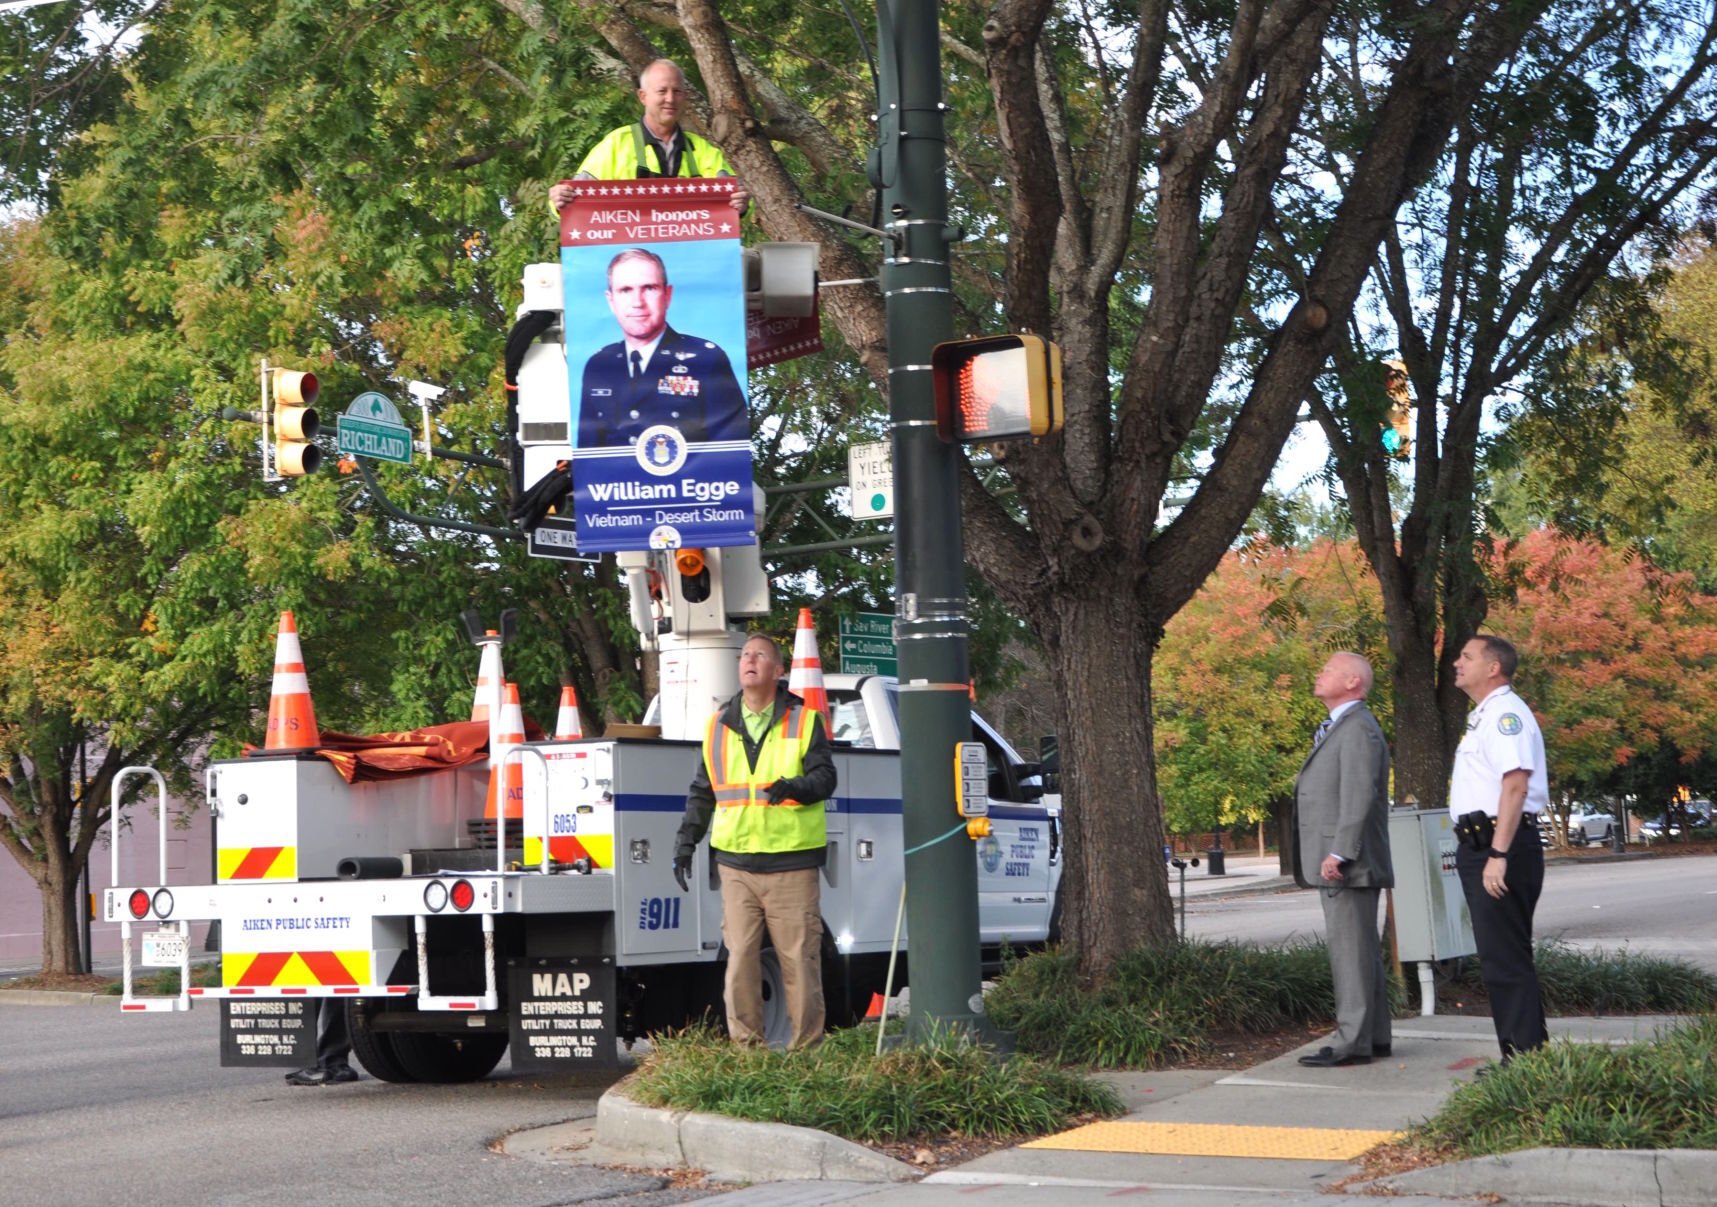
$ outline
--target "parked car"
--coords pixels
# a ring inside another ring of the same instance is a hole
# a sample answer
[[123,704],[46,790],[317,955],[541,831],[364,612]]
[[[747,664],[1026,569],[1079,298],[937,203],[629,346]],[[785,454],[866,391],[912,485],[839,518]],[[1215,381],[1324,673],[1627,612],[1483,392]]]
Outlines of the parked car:
[[1672,816],[1668,813],[1641,824],[1640,837],[1643,841],[1651,842],[1666,836],[1679,837],[1683,831],[1682,826],[1683,816],[1695,828],[1713,826],[1713,808],[1711,800],[1698,799],[1690,802]]
[[[1568,844],[1572,846],[1583,846],[1593,842],[1610,843],[1616,822],[1613,815],[1590,805],[1575,803],[1568,814],[1566,831]],[[1541,842],[1546,846],[1551,845],[1552,837],[1549,825],[1540,826]]]
[[1568,821],[1568,834],[1570,845],[1581,846],[1591,842],[1610,842],[1616,821],[1610,813],[1598,810],[1594,807],[1576,804],[1570,813]]

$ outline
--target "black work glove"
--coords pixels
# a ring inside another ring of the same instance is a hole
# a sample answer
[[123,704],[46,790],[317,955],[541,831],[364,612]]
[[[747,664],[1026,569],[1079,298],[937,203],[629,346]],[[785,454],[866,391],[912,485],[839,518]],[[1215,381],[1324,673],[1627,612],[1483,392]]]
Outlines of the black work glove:
[[673,861],[673,875],[681,891],[685,892],[689,891],[693,857],[690,851],[676,854]]
[[803,802],[806,790],[802,780],[797,778],[781,778],[772,783],[767,790],[767,801],[771,804],[780,804],[789,799]]

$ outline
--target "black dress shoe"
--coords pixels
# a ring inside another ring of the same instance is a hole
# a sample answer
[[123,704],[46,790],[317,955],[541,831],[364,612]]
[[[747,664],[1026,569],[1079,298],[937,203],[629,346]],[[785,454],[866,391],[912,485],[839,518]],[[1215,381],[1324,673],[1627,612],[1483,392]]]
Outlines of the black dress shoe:
[[1371,1048],[1371,1054],[1374,1058],[1391,1056],[1392,1052],[1392,1044],[1387,1043],[1383,1044],[1373,1044]]
[[319,1067],[312,1067],[301,1069],[286,1075],[286,1082],[296,1086],[320,1086],[353,1082],[359,1079],[357,1072],[348,1065],[342,1065],[330,1069]]
[[1370,1064],[1371,1056],[1351,1054],[1337,1056],[1331,1047],[1322,1047],[1315,1053],[1299,1057],[1298,1062],[1301,1066],[1314,1067],[1341,1067]]

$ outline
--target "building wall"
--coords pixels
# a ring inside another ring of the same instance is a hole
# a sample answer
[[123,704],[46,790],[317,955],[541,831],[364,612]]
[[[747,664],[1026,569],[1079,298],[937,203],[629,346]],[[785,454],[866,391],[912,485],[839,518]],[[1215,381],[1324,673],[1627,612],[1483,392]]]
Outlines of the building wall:
[[[42,897],[37,885],[9,854],[0,853],[0,968],[39,968],[42,948]],[[213,881],[212,824],[202,801],[187,802],[169,798],[166,835],[167,885],[209,883]],[[120,880],[122,884],[152,887],[160,883],[160,826],[152,792],[126,812],[128,824],[121,826]],[[90,930],[95,967],[116,966],[120,958],[120,925],[101,920],[100,892],[112,884],[112,853],[106,827],[96,841],[90,860],[90,889],[96,896],[96,911]],[[194,923],[191,936],[193,953],[201,951],[206,938],[207,923]]]

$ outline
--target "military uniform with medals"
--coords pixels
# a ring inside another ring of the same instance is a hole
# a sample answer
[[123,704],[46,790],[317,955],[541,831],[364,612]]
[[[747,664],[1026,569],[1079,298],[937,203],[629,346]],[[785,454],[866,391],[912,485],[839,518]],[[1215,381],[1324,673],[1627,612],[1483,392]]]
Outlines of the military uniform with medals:
[[648,362],[633,373],[624,340],[605,346],[588,359],[582,377],[577,445],[582,448],[624,446],[635,442],[644,430],[663,423],[678,428],[687,442],[745,440],[749,434],[745,400],[727,355],[715,343],[678,332],[666,327]]

